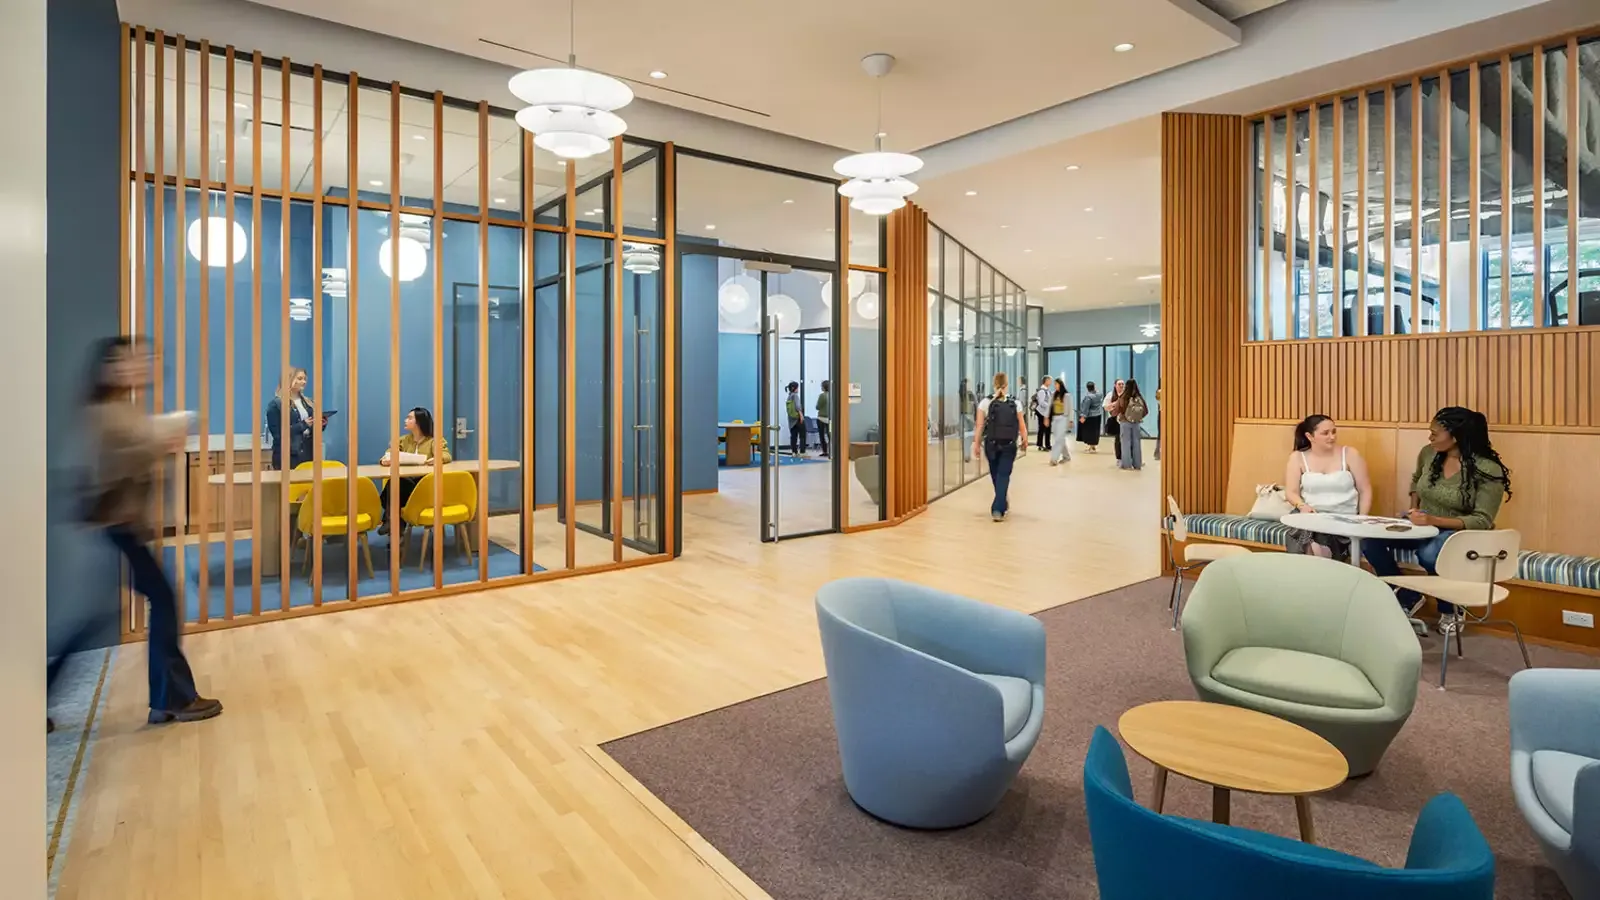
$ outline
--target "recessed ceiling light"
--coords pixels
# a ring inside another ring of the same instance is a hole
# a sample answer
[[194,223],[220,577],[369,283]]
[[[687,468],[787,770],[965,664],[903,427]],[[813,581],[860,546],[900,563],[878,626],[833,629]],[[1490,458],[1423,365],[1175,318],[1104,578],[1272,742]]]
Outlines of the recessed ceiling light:
[[369,181],[369,185],[375,187],[382,187],[384,183],[380,180],[374,179]]
[[1100,241],[1104,240],[1104,236],[1096,236],[1095,240]]
[[1084,208],[1084,212],[1088,213],[1092,213],[1095,209],[1091,206]]
[[652,79],[660,80],[667,78],[667,72],[660,70],[652,70],[649,74]]
[[1160,280],[1161,276],[1158,272],[1157,274],[1151,274],[1139,276],[1137,280],[1144,281]]
[[1080,168],[1080,166],[1076,164],[1069,164],[1064,168],[1068,171],[1078,171]]
[[1106,259],[1107,262],[1113,261],[1113,257],[1108,256]]
[[427,139],[424,134],[419,133],[412,135],[413,140],[419,141],[423,141]]
[[706,230],[711,231],[716,230],[717,225],[713,224],[709,224],[705,226]]
[[241,101],[236,101],[234,104],[235,107],[242,110],[249,109],[249,105]]
[[878,139],[882,139],[887,137],[889,133],[880,131],[876,133],[875,137]]
[[965,196],[975,196],[979,193],[975,190],[969,190],[965,192]]
[[1003,224],[999,226],[1002,229],[1008,229],[1009,225],[1007,224]]
[[1030,253],[1034,252],[1030,249],[1026,249],[1025,247],[1024,252],[1025,253]]
[[506,199],[507,198],[499,197],[494,198],[494,203],[499,204],[504,204],[507,202]]
[[1130,51],[1135,48],[1133,44],[1124,42],[1118,44],[1113,47],[1114,52],[1123,53]]
[[792,199],[785,199],[782,204],[788,205],[792,205],[795,201]]
[[1056,285],[1054,286],[1049,286],[1041,288],[1041,291],[1048,292],[1058,292],[1066,290],[1068,286],[1062,285]]

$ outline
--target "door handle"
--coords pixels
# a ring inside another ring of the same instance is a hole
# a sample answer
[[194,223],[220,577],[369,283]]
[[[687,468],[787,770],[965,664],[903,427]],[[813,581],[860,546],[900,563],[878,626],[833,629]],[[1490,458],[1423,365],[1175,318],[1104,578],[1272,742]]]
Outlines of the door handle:
[[474,433],[473,429],[469,428],[467,423],[468,421],[466,417],[457,417],[455,427],[455,436],[458,440],[464,438]]

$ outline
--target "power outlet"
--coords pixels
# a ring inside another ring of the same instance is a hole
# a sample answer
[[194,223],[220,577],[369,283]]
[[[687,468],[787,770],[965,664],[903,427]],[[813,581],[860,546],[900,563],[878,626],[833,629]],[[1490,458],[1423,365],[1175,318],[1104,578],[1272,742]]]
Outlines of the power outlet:
[[1567,610],[1563,610],[1562,615],[1562,620],[1565,625],[1587,628],[1595,628],[1595,619],[1594,614]]

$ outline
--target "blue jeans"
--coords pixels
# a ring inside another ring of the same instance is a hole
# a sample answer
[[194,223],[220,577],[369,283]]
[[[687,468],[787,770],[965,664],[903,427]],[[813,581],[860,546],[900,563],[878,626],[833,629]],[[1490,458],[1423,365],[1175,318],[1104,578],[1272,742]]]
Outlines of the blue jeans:
[[1007,497],[1010,478],[1017,453],[1017,447],[1013,442],[996,445],[986,445],[984,449],[989,468],[989,472],[994,489],[994,497],[991,508],[992,514],[1003,515],[1008,511],[1009,506]]
[[[1415,549],[1419,563],[1429,575],[1437,574],[1436,565],[1439,554],[1447,538],[1455,532],[1441,529],[1438,535],[1424,542],[1408,541],[1376,540],[1370,539],[1362,541],[1362,554],[1379,577],[1396,576],[1402,574],[1395,558],[1395,551],[1399,549]],[[1421,598],[1417,592],[1407,589],[1396,592],[1402,607],[1408,610]],[[1440,601],[1438,605],[1441,614],[1448,614],[1454,611],[1453,605]]]
[[150,709],[162,711],[177,711],[187,706],[199,697],[193,675],[180,646],[180,623],[175,590],[148,544],[125,527],[115,526],[106,529],[107,535],[125,559],[129,568],[133,591],[148,599],[147,645]]
[[1140,424],[1119,422],[1120,450],[1119,468],[1126,469],[1142,469],[1142,443],[1141,428]]

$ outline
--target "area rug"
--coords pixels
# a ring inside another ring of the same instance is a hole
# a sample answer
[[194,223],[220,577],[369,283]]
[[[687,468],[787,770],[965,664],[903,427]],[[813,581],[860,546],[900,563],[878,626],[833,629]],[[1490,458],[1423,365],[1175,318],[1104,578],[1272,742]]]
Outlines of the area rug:
[[[1047,709],[1042,739],[997,811],[972,827],[935,833],[906,830],[877,821],[853,806],[843,786],[825,681],[817,681],[611,742],[602,749],[776,900],[977,900],[981,898],[1091,898],[1098,897],[1081,785],[1082,762],[1095,725],[1114,727],[1122,711],[1147,701],[1195,697],[1184,666],[1181,636],[1167,629],[1166,581],[1148,581],[1042,612],[1048,638]],[[1427,799],[1444,790],[1463,798],[1497,856],[1497,897],[1521,900],[1565,900],[1567,893],[1546,865],[1513,802],[1508,771],[1507,678],[1522,667],[1515,642],[1479,632],[1466,637],[1466,658],[1451,661],[1448,692],[1436,690],[1441,639],[1424,638],[1423,678],[1414,714],[1374,775],[1358,779],[1312,801],[1321,843],[1387,866],[1403,865],[1415,817]],[[1298,834],[1292,800],[1235,793],[1233,823],[1294,838]],[[1209,788],[1173,775],[1167,794],[1168,813],[1209,819]],[[1531,646],[1535,666],[1600,667],[1597,657]],[[1151,766],[1129,753],[1130,768],[1140,802],[1150,801]]]

